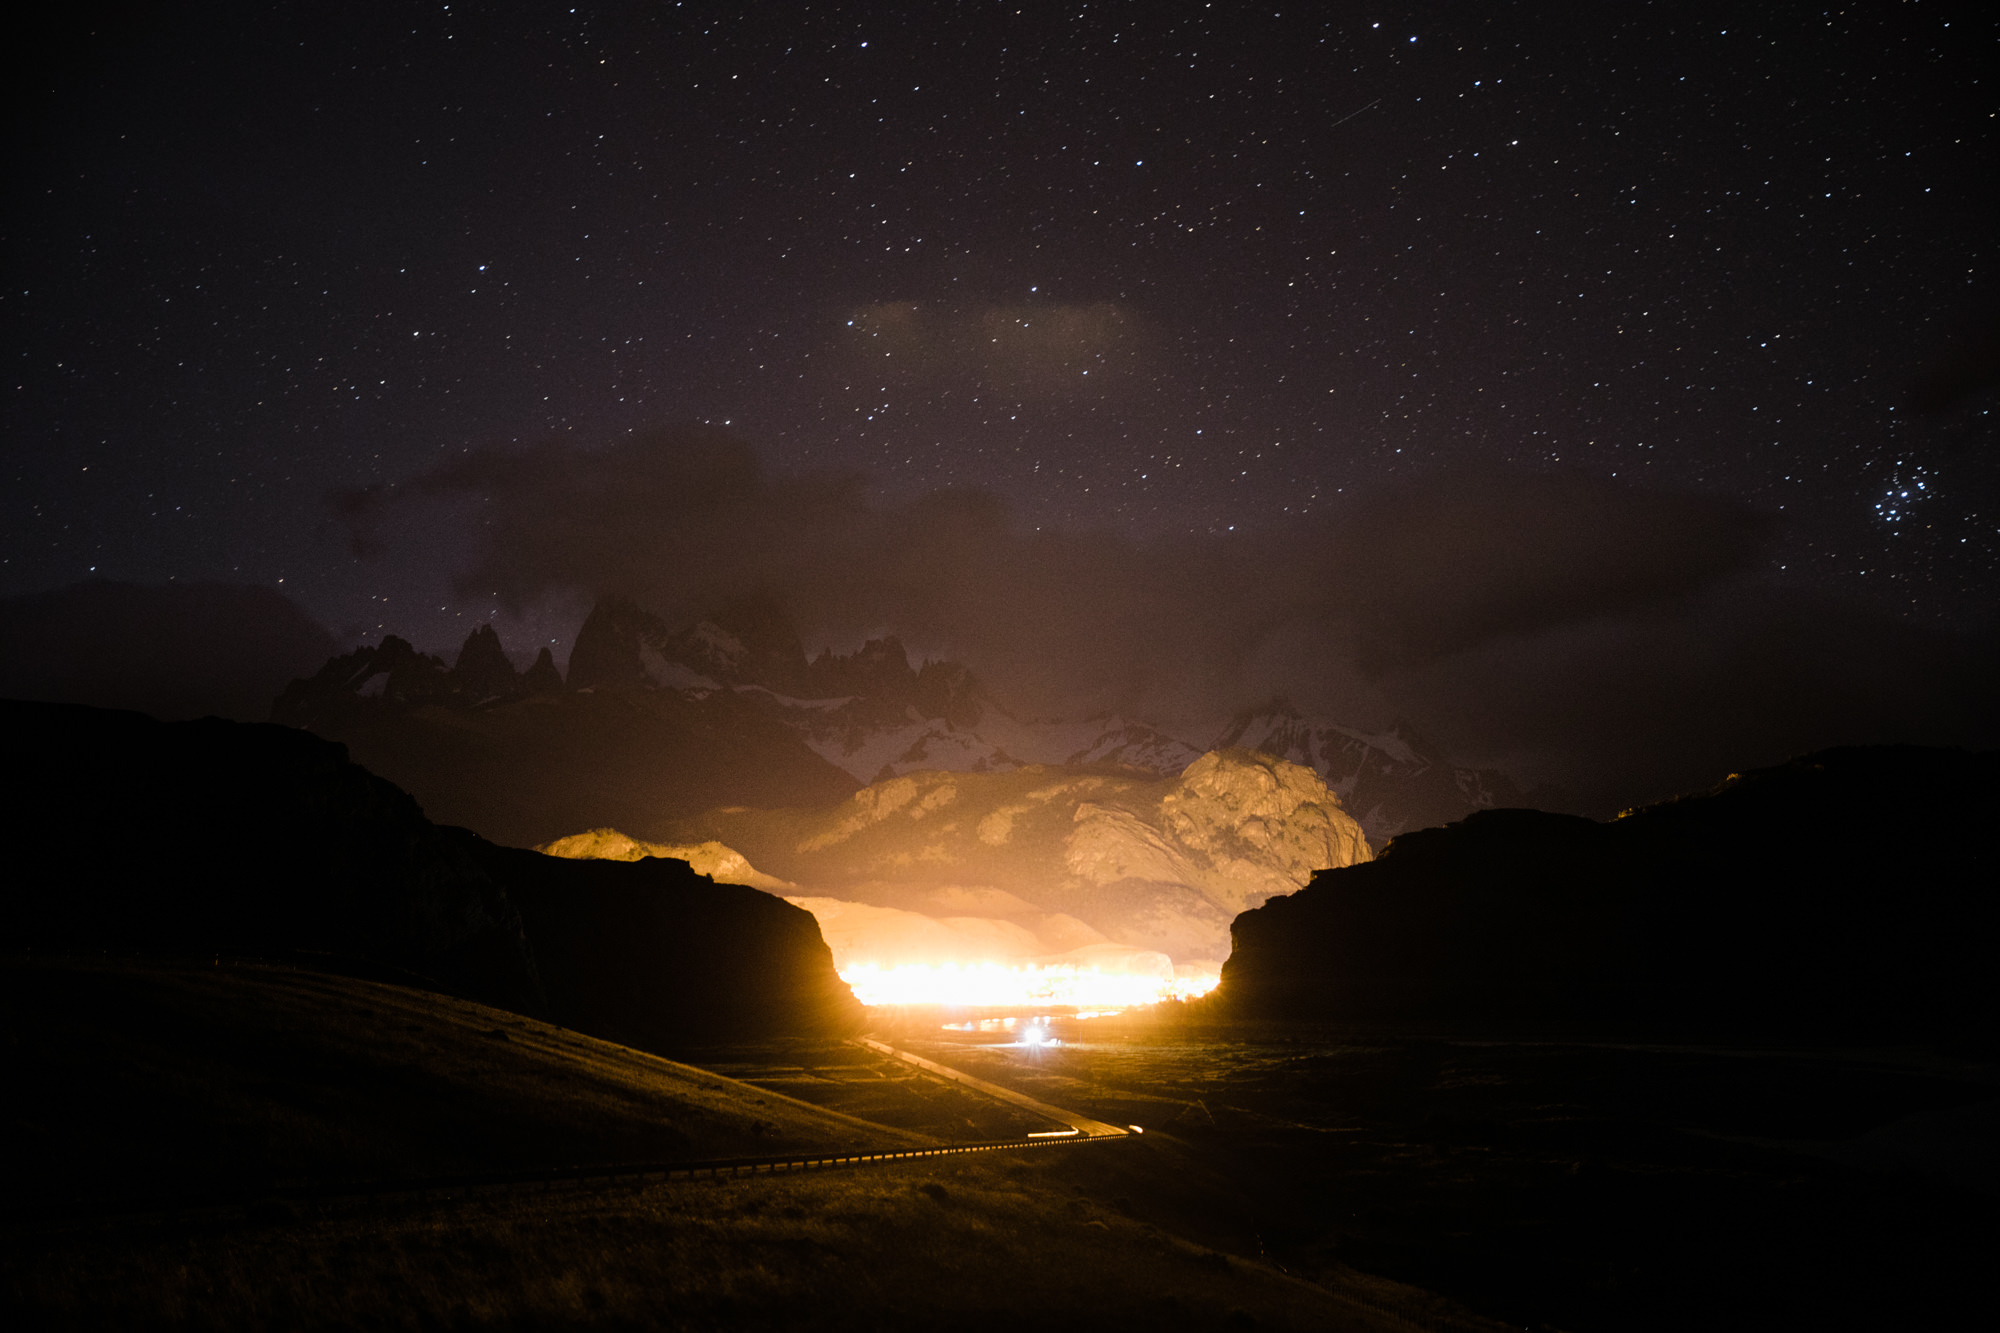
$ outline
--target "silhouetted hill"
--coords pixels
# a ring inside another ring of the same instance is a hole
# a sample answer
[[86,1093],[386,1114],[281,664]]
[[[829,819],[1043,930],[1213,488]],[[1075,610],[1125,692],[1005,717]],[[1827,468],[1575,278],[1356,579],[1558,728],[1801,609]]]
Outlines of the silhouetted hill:
[[581,863],[493,845],[466,830],[432,824],[408,794],[348,760],[344,747],[287,727],[207,720],[167,725],[134,713],[5,701],[0,704],[9,768],[21,785],[0,820],[11,864],[0,906],[0,949],[41,951],[106,949],[163,954],[321,952],[407,970],[456,993],[655,1050],[726,1034],[818,1033],[841,1030],[860,1014],[809,914],[754,889],[711,883],[680,862]]
[[309,669],[334,649],[333,637],[280,592],[267,587],[213,583],[148,585],[93,580],[48,592],[0,599],[0,696],[133,709],[171,720],[212,715],[259,721],[267,715],[271,698],[289,679]]
[[1992,1040],[1999,990],[1992,965],[2000,859],[1990,830],[2000,787],[2000,755],[1903,747],[1836,749],[1731,778],[1713,791],[1630,812],[1611,823],[1523,810],[1495,810],[1395,839],[1374,862],[1320,873],[1306,889],[1238,916],[1215,1007],[1237,1016],[1606,1025],[1653,1030]]

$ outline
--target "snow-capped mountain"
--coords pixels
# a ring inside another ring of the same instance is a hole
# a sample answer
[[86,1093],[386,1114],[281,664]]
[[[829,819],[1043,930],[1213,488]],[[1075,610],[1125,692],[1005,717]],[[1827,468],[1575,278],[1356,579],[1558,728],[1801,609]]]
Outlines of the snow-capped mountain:
[[[481,763],[480,788],[500,790],[507,780],[488,770],[510,753],[545,755],[567,735],[565,771],[597,774],[602,787],[614,769],[687,775],[706,764],[783,773],[775,785],[736,780],[707,804],[728,804],[764,790],[827,792],[829,780],[861,786],[920,772],[1002,773],[1033,765],[1110,767],[1145,777],[1175,777],[1205,753],[1237,746],[1311,768],[1335,791],[1377,847],[1406,830],[1455,821],[1476,809],[1521,801],[1504,774],[1455,765],[1405,724],[1377,734],[1304,715],[1281,699],[1238,715],[1212,736],[1176,734],[1141,719],[1108,713],[1079,719],[1022,719],[997,704],[965,665],[947,660],[916,663],[894,635],[872,640],[853,653],[807,655],[796,629],[775,603],[748,598],[678,630],[625,598],[605,598],[594,607],[578,634],[565,682],[546,655],[529,672],[515,675],[490,627],[474,632],[451,669],[394,637],[336,658],[313,678],[294,682],[274,708],[274,717],[351,743],[359,757],[385,764],[427,804],[455,810],[463,804],[446,760],[460,749]],[[690,794],[635,821],[629,807],[586,822],[652,829],[705,807],[686,808],[701,784],[680,783]],[[605,711],[628,713],[643,702],[645,715],[619,734],[617,763],[589,758],[605,742],[581,740],[585,730],[616,728]],[[545,786],[547,759],[521,782]],[[488,836],[517,839],[517,818]],[[737,756],[755,738],[756,764]],[[561,725],[564,711],[577,712],[573,729]]]
[[1398,722],[1385,732],[1369,732],[1324,719],[1308,718],[1283,698],[1236,715],[1217,737],[1211,749],[1238,746],[1288,760],[1318,772],[1365,830],[1372,845],[1380,847],[1398,833],[1453,822],[1478,809],[1522,804],[1523,794],[1504,773],[1455,765],[1406,723]]
[[1160,774],[1176,774],[1203,753],[1203,749],[1132,719],[1107,714],[1078,721],[1020,721],[996,704],[962,663],[930,660],[913,667],[905,646],[894,636],[869,641],[854,654],[807,657],[798,636],[781,612],[767,601],[743,601],[679,631],[628,601],[608,598],[596,605],[580,632],[571,660],[570,689],[641,687],[690,691],[729,690],[756,702],[795,731],[812,751],[865,784],[916,771],[1001,772],[1029,764],[1117,764]]

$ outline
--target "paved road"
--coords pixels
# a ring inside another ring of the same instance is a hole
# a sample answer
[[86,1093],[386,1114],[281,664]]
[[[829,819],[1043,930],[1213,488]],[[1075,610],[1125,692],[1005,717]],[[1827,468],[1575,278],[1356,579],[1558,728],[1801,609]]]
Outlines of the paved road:
[[1074,1135],[1086,1138],[1121,1138],[1130,1136],[1130,1129],[1094,1120],[1040,1101],[1018,1092],[980,1079],[868,1038],[859,1038],[856,1044],[880,1054],[912,1065],[936,1076],[1019,1106],[1057,1122],[1069,1125]]

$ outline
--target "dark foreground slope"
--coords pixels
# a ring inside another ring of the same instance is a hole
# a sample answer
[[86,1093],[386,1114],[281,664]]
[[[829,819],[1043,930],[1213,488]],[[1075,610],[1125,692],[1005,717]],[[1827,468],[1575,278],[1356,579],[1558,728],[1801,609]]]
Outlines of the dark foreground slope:
[[731,1080],[524,1016],[414,988],[269,962],[0,959],[0,1009],[16,1093],[0,1106],[0,1125],[14,1150],[0,1159],[0,1216],[6,1223],[254,1199],[281,1188],[311,1196],[315,1188],[634,1161],[677,1161],[901,1145],[911,1137],[780,1097],[759,1095]]
[[2000,756],[1905,747],[1837,749],[1732,778],[1711,792],[1635,811],[1607,824],[1525,810],[1492,811],[1395,840],[1375,862],[1319,874],[1307,889],[1238,917],[1215,1007],[1233,1016],[1481,1023],[1549,1023],[1683,1032],[1991,1041],[2000,991],[1991,962],[2000,915],[2000,854],[1990,833],[2000,782]]
[[207,720],[166,725],[131,712],[0,702],[7,766],[21,793],[0,812],[0,831],[11,863],[0,901],[0,948],[10,952],[100,950],[162,954],[314,952],[406,971],[439,988],[656,1051],[723,1035],[821,1034],[849,1028],[860,1016],[810,915],[768,894],[695,876],[682,862],[582,863],[496,846],[462,829],[432,825],[409,795],[348,760],[344,748],[290,728]]
[[1168,1181],[1133,1180],[1123,1189],[1144,1221],[1175,1214],[1172,1190],[1211,1175],[1228,1181],[1238,1198],[1211,1205],[1212,1225],[1253,1231],[1261,1252],[1293,1274],[1333,1285],[1354,1268],[1425,1289],[1515,1329],[1642,1333],[1956,1329],[1989,1300],[1992,1255],[2000,1250],[2000,1065],[1955,1054],[1826,1045],[1681,1044],[1398,1033],[1356,1024],[1257,1024],[1177,1030],[1130,1016],[1054,1023],[1063,1045],[1027,1051],[972,1033],[908,1028],[911,1050],[1105,1121],[1145,1125],[1144,1144],[1181,1143],[1187,1166]]
[[[864,1169],[688,1180],[545,1182],[545,1168],[926,1146],[927,1140],[514,1015],[418,990],[282,967],[0,960],[0,1021],[16,1080],[0,1113],[0,1326],[37,1329],[680,1328],[1409,1328],[1393,1317],[1415,1293],[1357,1278],[1335,1293],[1183,1239],[1129,1212],[1127,1177],[1165,1174],[1173,1159],[1145,1142],[934,1158]],[[522,1174],[467,1190],[435,1176]],[[1484,1333],[1479,1321],[1431,1322],[1424,1327]]]

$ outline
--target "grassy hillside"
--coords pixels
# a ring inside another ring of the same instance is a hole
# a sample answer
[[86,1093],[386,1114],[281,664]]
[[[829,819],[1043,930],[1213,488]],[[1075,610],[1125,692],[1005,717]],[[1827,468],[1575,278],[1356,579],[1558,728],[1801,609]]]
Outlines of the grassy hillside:
[[33,1210],[94,1207],[147,1198],[227,1195],[282,1184],[333,1183],[622,1160],[662,1160],[892,1144],[907,1136],[763,1092],[747,1098],[741,1084],[521,1016],[417,990],[313,972],[250,965],[71,964],[13,960],[0,969],[0,1007],[17,1094],[0,1107],[6,1141],[36,1148],[0,1161],[0,1192]]
[[655,1052],[669,1053],[727,1030],[743,1041],[850,1033],[863,1017],[810,914],[754,889],[709,881],[678,861],[578,862],[496,845],[465,829],[432,823],[408,793],[350,760],[344,747],[290,727],[209,720],[165,725],[139,714],[0,700],[9,761],[23,776],[16,799],[0,804],[0,832],[12,852],[0,890],[0,947],[10,952],[91,951],[180,955],[290,956],[297,950],[372,960],[449,992]]
[[[1358,1279],[1339,1295],[1188,1240],[1131,1204],[1132,1178],[1160,1172],[1147,1143],[979,1156],[819,1174],[647,1184],[534,1186],[299,1200],[258,1195],[270,1187],[599,1161],[751,1155],[920,1143],[927,1139],[503,1012],[390,985],[272,967],[15,960],[0,965],[0,1012],[17,1093],[6,1102],[0,1314],[12,1327],[383,1328],[1110,1327],[1376,1328],[1422,1294]],[[960,1107],[899,1112],[879,1095],[885,1116],[954,1129]],[[828,1047],[800,1056],[830,1087],[844,1076]]]

